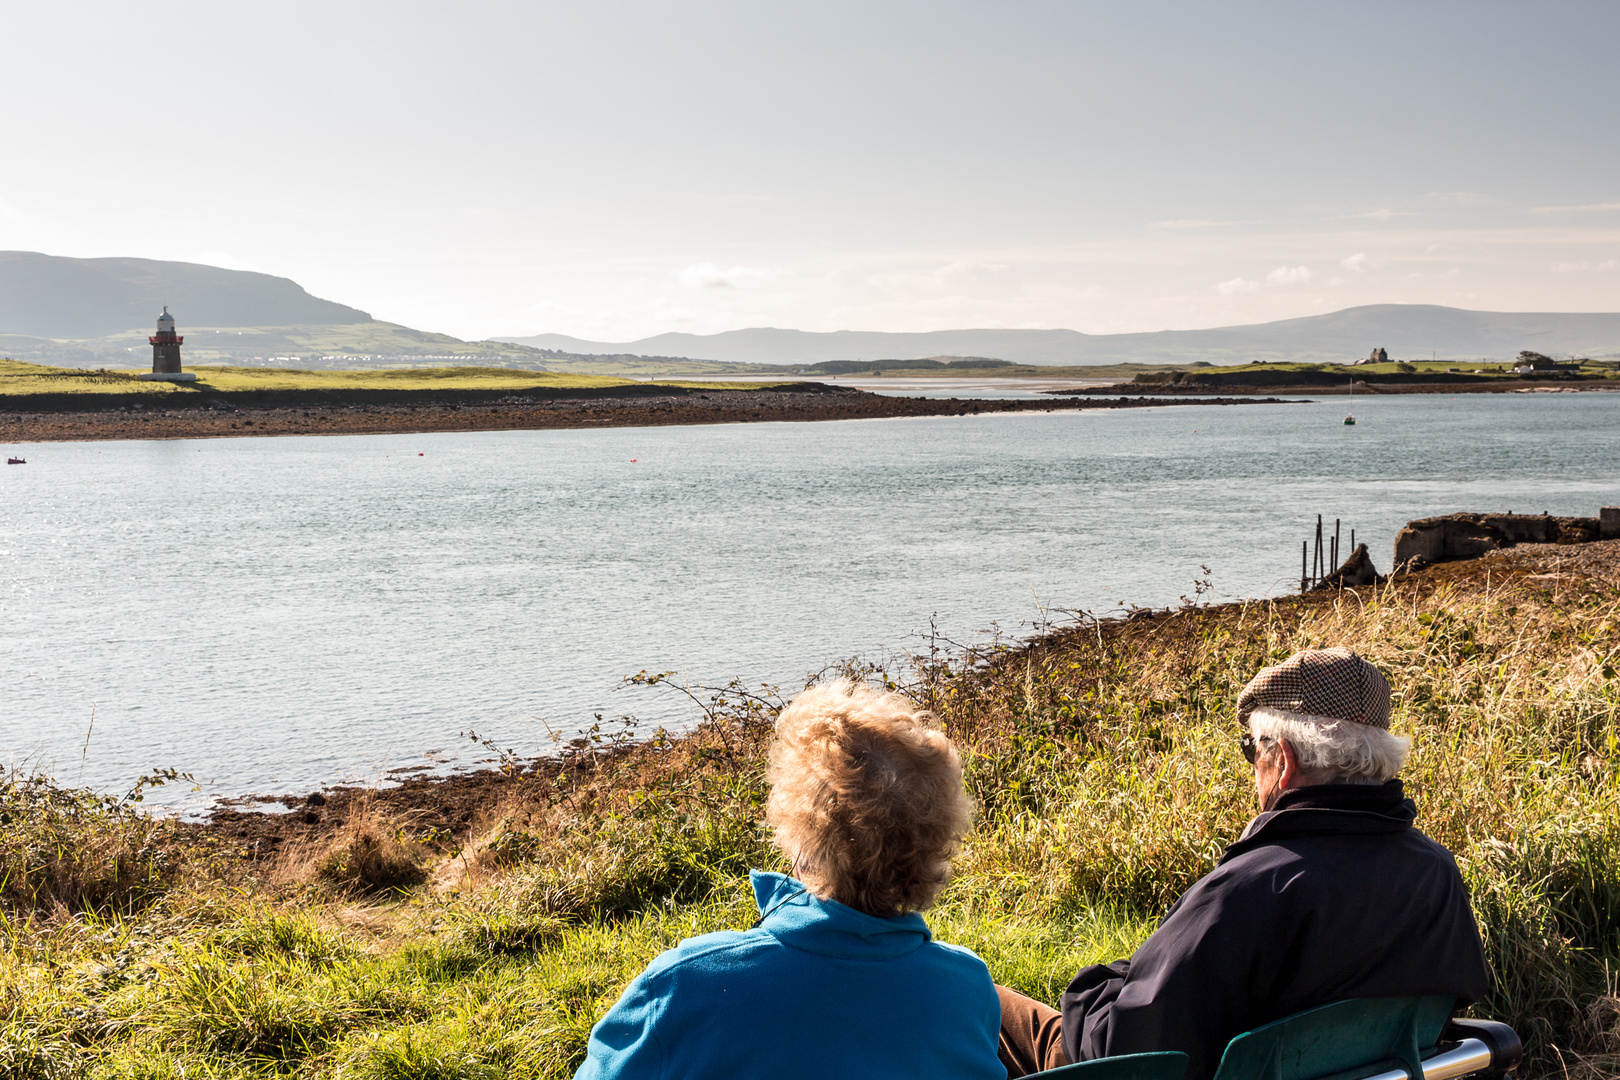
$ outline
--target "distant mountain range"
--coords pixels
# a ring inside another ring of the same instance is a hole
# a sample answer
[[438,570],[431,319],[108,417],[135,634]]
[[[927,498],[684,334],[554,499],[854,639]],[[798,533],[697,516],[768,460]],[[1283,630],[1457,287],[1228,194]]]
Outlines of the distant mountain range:
[[1374,305],[1264,324],[1137,334],[1090,335],[1068,330],[965,329],[917,333],[846,331],[821,333],[759,327],[710,335],[667,333],[627,343],[605,343],[552,334],[473,342],[375,320],[365,311],[312,296],[291,279],[197,264],[130,258],[78,259],[15,251],[0,253],[0,356],[74,366],[142,366],[150,360],[146,337],[163,305],[177,316],[189,363],[257,363],[311,367],[372,367],[404,364],[475,363],[531,368],[656,375],[739,370],[725,365],[747,365],[757,371],[787,371],[819,364],[938,357],[985,357],[1021,364],[1056,365],[1238,363],[1259,360],[1352,361],[1382,346],[1394,360],[1508,358],[1527,348],[1550,355],[1620,356],[1620,313],[1581,314],[1484,312],[1425,305]]
[[1253,325],[1133,334],[1090,335],[1068,330],[971,329],[913,333],[846,331],[821,333],[769,328],[746,329],[709,335],[667,333],[627,343],[602,343],[554,334],[507,338],[510,342],[575,355],[640,354],[747,363],[793,364],[939,356],[983,356],[1024,364],[1077,365],[1125,363],[1182,364],[1198,361],[1227,364],[1258,360],[1353,361],[1382,346],[1393,359],[1456,359],[1509,358],[1525,348],[1547,354],[1620,355],[1620,313],[1509,313],[1474,311],[1438,306],[1381,304],[1350,308],[1332,313]]

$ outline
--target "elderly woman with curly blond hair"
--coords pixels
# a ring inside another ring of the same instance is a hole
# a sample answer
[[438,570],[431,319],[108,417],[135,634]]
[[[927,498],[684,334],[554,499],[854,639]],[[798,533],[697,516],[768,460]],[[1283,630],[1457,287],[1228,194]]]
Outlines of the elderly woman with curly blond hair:
[[967,949],[935,942],[919,912],[930,907],[950,875],[950,859],[969,827],[972,805],[964,791],[957,752],[929,715],[899,695],[843,681],[806,690],[781,712],[769,756],[768,818],[793,875],[755,871],[750,875],[760,914],[752,928],[690,938],[653,961],[594,1028],[577,1078],[749,1078],[928,1077],[932,1080],[1004,1080],[1007,1071],[998,1059],[1001,1002],[983,961]]

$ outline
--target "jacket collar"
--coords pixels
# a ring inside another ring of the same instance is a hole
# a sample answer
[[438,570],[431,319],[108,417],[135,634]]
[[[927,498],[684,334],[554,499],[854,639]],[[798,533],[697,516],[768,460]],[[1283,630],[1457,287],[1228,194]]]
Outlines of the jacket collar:
[[1402,781],[1392,780],[1378,785],[1331,784],[1311,786],[1285,791],[1272,809],[1253,818],[1238,840],[1228,848],[1220,861],[1224,862],[1255,847],[1292,837],[1332,835],[1395,833],[1412,827],[1416,818],[1416,804],[1405,796]]
[[803,883],[785,875],[755,870],[749,874],[761,916],[758,927],[785,944],[809,952],[848,959],[885,960],[907,955],[931,941],[931,934],[922,916],[915,913],[889,918],[871,916],[833,900],[817,898]]

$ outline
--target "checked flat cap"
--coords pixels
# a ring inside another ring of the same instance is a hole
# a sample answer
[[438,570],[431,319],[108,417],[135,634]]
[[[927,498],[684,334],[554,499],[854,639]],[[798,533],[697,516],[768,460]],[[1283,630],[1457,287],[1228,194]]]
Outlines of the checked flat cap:
[[1327,649],[1300,651],[1279,664],[1262,669],[1245,687],[1238,698],[1238,721],[1247,728],[1250,715],[1257,707],[1346,720],[1387,730],[1389,726],[1390,694],[1388,683],[1376,667],[1344,646]]

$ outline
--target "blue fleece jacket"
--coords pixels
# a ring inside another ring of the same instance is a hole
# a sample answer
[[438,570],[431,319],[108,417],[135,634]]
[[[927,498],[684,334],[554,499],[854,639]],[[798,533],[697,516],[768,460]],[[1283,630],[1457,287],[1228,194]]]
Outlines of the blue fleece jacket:
[[1004,1080],[1006,1072],[997,1057],[1000,1016],[999,999],[984,963],[968,949],[934,942],[920,914],[881,919],[809,893],[801,883],[784,875],[755,871],[750,875],[763,920],[756,929],[714,933],[687,940],[654,960],[591,1031],[587,1056],[575,1080],[649,1080],[759,1078],[774,1080],[917,1077],[932,1080]]

